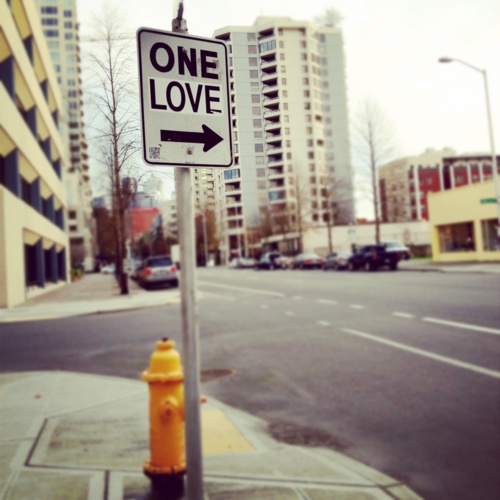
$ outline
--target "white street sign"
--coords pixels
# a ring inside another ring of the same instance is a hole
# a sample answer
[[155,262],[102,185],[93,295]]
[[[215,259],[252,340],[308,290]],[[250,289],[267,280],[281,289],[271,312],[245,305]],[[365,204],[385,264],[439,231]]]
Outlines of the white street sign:
[[154,165],[229,167],[233,162],[226,45],[220,41],[177,33],[161,31],[148,28],[140,28],[137,33],[142,121],[143,157],[146,163]]

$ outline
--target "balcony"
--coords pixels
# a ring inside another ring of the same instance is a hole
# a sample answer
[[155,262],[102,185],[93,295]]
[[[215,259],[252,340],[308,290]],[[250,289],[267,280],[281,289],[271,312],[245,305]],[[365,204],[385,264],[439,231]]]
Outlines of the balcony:
[[283,167],[276,167],[274,168],[269,168],[268,171],[268,178],[270,181],[279,179],[284,177],[285,173]]
[[276,73],[277,64],[277,60],[271,60],[269,61],[263,61],[261,64],[261,69],[264,74],[272,73]]
[[263,84],[266,83],[269,85],[272,85],[277,83],[278,74],[275,70],[274,72],[263,73],[262,75],[262,79],[261,80]]
[[273,145],[268,145],[268,147],[266,149],[267,154],[270,155],[276,156],[277,155],[282,155],[283,151],[283,148],[280,140],[279,144]]
[[262,103],[264,108],[267,110],[279,110],[280,98],[279,100],[278,94],[276,91],[276,95],[271,97],[264,98]]
[[267,163],[268,167],[278,167],[283,165],[284,163],[283,155],[277,155],[275,156],[268,156],[268,159]]
[[278,95],[279,87],[276,83],[272,85],[267,85],[263,86],[262,91],[263,95],[267,97],[279,96]]
[[276,131],[280,132],[281,128],[281,123],[279,119],[275,121],[266,121],[265,126],[265,130],[268,131]]

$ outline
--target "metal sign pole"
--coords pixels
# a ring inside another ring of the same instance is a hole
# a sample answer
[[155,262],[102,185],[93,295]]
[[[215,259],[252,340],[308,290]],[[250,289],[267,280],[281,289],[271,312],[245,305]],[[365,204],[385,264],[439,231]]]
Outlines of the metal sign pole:
[[[199,375],[200,371],[199,350],[199,323],[196,293],[196,261],[194,211],[191,184],[191,173],[189,168],[175,167],[175,174],[176,191],[180,249],[181,255],[181,278],[180,282],[181,296],[181,308],[183,335],[183,352],[185,401],[185,427],[187,466],[187,497],[191,500],[203,500],[203,480],[201,438],[201,427]],[[187,32],[187,27],[183,17],[183,1],[179,0],[177,4],[176,12],[178,16],[172,20],[172,32]]]

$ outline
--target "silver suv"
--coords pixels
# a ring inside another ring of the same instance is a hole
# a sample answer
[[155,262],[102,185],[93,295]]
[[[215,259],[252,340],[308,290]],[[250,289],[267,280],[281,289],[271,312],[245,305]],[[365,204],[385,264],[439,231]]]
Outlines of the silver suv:
[[146,289],[150,288],[154,286],[167,285],[174,287],[178,287],[178,278],[177,269],[172,260],[171,256],[165,255],[146,258],[138,269],[137,274],[140,285]]

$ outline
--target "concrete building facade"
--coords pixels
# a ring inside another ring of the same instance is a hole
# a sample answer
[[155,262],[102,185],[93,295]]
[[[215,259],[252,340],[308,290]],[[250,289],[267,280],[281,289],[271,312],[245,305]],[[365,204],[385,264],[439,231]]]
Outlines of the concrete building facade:
[[[395,222],[429,220],[428,194],[485,181],[492,178],[491,156],[484,153],[457,155],[453,149],[448,148],[440,151],[429,149],[420,155],[402,158],[380,167],[379,172],[379,186],[382,222]],[[497,169],[500,169],[500,157],[497,157]]]
[[329,218],[340,224],[353,222],[354,217],[353,179],[350,155],[342,32],[337,27],[318,27],[311,23],[293,21],[289,18],[258,18],[252,26],[221,28],[213,36],[227,43],[229,52],[230,94],[235,162],[231,169],[215,170],[216,217],[223,262],[238,253],[249,255],[253,246],[261,237],[276,234],[285,235],[288,253],[297,253],[300,245],[294,232],[300,227],[304,229],[324,225]]
[[431,239],[433,260],[437,262],[489,261],[500,261],[500,237],[497,204],[495,203],[497,198],[493,178],[482,182],[475,182],[437,193],[432,193],[429,197]]
[[69,241],[65,231],[66,209],[66,194],[62,175],[66,165],[66,147],[59,130],[63,109],[58,83],[50,58],[36,6],[33,0],[0,0],[0,307],[11,307],[68,282]]
[[95,229],[92,214],[92,193],[89,174],[88,150],[83,119],[83,111],[78,24],[76,0],[36,0],[44,33],[61,92],[64,110],[61,125],[62,132],[67,139],[67,157],[69,161],[67,167],[63,172],[63,179],[67,193],[68,213],[68,228],[70,240],[70,259],[73,266],[83,264],[86,271],[94,270],[95,240]]

